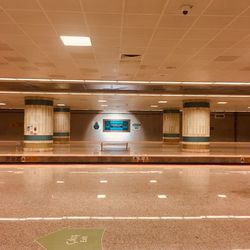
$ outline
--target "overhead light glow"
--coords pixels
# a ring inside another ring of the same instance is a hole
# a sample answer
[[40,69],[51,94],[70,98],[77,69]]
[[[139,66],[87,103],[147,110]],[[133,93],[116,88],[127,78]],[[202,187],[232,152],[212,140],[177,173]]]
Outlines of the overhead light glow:
[[157,183],[157,180],[150,180],[150,183]]
[[157,108],[159,106],[157,105],[150,105],[151,108]]
[[158,101],[158,103],[163,104],[167,103],[167,101]]
[[218,197],[222,198],[226,198],[227,196],[223,194],[218,194]]
[[108,183],[108,181],[106,180],[101,180],[98,182],[103,183]]
[[222,105],[229,103],[228,102],[222,101],[221,101],[216,103]]
[[158,197],[160,199],[166,199],[167,197],[167,195],[161,194],[159,194]]
[[92,46],[92,44],[90,38],[91,37],[75,36],[60,36],[61,39],[65,46]]
[[65,106],[65,104],[60,103],[58,104],[56,105],[58,106]]
[[106,195],[104,194],[98,194],[97,197],[98,199],[102,199],[106,198]]
[[6,106],[6,103],[0,103],[0,106]]
[[99,103],[106,103],[108,101],[104,100],[98,100]]
[[108,107],[108,105],[104,104],[102,104],[101,107]]

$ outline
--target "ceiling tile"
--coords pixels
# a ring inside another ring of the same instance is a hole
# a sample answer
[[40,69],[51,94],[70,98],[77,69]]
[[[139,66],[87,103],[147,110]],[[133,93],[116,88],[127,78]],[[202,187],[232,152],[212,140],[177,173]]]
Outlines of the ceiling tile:
[[153,33],[153,29],[134,28],[124,28],[122,34],[122,38],[125,39],[130,39],[128,38],[135,39],[137,38],[142,39],[146,39],[144,40],[151,38],[151,37]]
[[0,43],[0,51],[13,51],[13,49],[6,44],[2,43]]
[[124,16],[124,20],[123,23],[124,27],[138,27],[147,28],[151,28],[155,27],[156,24],[159,18],[159,15],[140,15],[132,14],[128,14]]
[[170,15],[166,15],[168,16],[163,16],[159,25],[161,27],[171,28],[182,29],[186,29],[190,27],[195,21],[197,17],[193,16],[188,16]]
[[48,21],[45,15],[40,11],[27,11],[13,10],[8,12],[14,19],[16,23],[23,24],[48,24]]
[[248,31],[245,31],[249,33],[250,29],[249,25],[250,21],[250,15],[249,17],[245,17],[241,16],[242,17],[239,17],[230,24],[231,25],[227,28],[230,29],[245,29]]
[[9,16],[2,11],[0,11],[0,23],[13,23],[13,22]]
[[47,12],[48,17],[49,17],[53,24],[58,25],[74,25],[78,26],[80,25],[84,25],[84,20],[81,12],[67,12],[61,11],[63,12]]
[[26,58],[22,57],[13,57],[7,56],[9,57],[4,57],[7,61],[12,62],[27,62]]
[[58,24],[60,25],[54,25],[56,32],[61,35],[72,36],[89,36],[89,34],[86,26],[84,25],[62,25]]
[[228,0],[214,0],[212,3],[205,12],[205,14],[210,15],[238,15],[247,8],[250,4],[249,0],[232,1]]
[[214,61],[229,62],[234,61],[240,57],[238,56],[219,56],[215,58]]
[[98,39],[103,38],[120,38],[121,28],[119,27],[101,27],[91,26],[90,29],[90,34],[91,38],[94,37]]
[[52,0],[39,0],[39,3],[40,1],[42,7],[46,10],[51,11],[79,11],[81,10],[80,5],[78,0],[62,0],[58,1]]
[[93,26],[114,26],[112,27],[119,26],[120,28],[121,24],[121,15],[119,14],[87,14],[87,19],[88,25]]
[[194,25],[193,28],[198,29],[219,29],[223,28],[230,23],[233,19],[233,17],[227,16],[201,16]]
[[21,30],[19,29],[17,25],[13,24],[8,24],[0,23],[0,30],[1,34],[0,32],[1,35],[0,40],[2,37],[2,35],[19,35],[23,34]]
[[5,9],[14,9],[31,10],[38,10],[40,9],[39,6],[36,1],[32,0],[0,0],[0,6],[4,8]]
[[155,1],[149,0],[127,0],[126,3],[125,9],[125,13],[133,13],[133,14],[137,13],[150,14],[154,14],[161,13],[166,2],[166,0],[153,0]]
[[160,28],[156,30],[154,34],[154,39],[161,39],[176,40],[182,38],[186,30],[184,29],[172,29],[164,28]]
[[217,29],[192,29],[185,35],[185,39],[191,39],[195,40],[196,39],[200,40],[204,39],[209,40],[216,36],[216,34],[221,30]]
[[52,27],[49,25],[41,25],[25,24],[21,24],[20,26],[28,35],[32,37],[35,36],[55,36],[56,34]]
[[121,13],[122,11],[123,4],[123,0],[111,0],[107,1],[99,0],[81,0],[83,4],[83,7],[85,12],[102,13]]

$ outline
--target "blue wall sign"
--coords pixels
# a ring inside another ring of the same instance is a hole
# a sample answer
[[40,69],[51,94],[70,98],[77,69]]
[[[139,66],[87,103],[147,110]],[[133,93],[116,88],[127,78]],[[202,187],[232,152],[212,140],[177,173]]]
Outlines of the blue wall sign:
[[111,119],[104,119],[103,122],[103,131],[106,132],[130,132],[130,120],[126,119],[126,120],[121,119],[117,120]]

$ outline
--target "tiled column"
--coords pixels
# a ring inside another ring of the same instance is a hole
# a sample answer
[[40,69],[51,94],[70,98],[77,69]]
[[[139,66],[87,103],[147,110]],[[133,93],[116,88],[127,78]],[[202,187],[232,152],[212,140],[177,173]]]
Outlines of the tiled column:
[[210,105],[208,101],[200,101],[196,100],[194,101],[184,101],[183,108],[183,125],[182,134],[183,138],[182,147],[183,151],[198,152],[209,152],[210,123]]
[[53,100],[48,98],[38,97],[25,97],[24,124],[24,151],[33,151],[44,152],[53,150]]
[[55,107],[54,110],[54,143],[68,143],[70,140],[70,108],[68,107]]
[[181,114],[179,110],[177,109],[168,109],[163,111],[163,141],[167,143],[176,143],[180,141],[180,120]]

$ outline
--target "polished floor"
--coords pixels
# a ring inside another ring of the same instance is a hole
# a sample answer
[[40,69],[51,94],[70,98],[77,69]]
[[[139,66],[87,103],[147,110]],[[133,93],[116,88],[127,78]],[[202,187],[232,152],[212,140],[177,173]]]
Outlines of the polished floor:
[[36,241],[39,238],[52,232],[65,228],[104,229],[102,244],[104,250],[110,250],[197,249],[250,249],[250,166],[187,165],[63,165],[1,165],[0,172],[0,250],[31,250],[42,249]]
[[[5,154],[14,155],[66,155],[70,156],[79,155],[100,155],[104,156],[115,155],[158,155],[162,156],[167,155],[179,156],[183,156],[198,155],[195,153],[185,152],[181,151],[181,144],[176,144],[170,145],[161,142],[155,141],[129,142],[129,150],[125,150],[125,146],[121,145],[115,146],[106,146],[102,152],[101,147],[101,142],[78,141],[74,141],[69,144],[55,144],[53,152],[23,152],[20,142],[16,141],[0,141],[0,155],[7,155]],[[250,142],[210,142],[210,153],[197,153],[202,156],[237,155],[245,155],[250,156]]]
[[182,163],[187,164],[250,164],[250,143],[240,142],[230,142],[226,143],[214,142],[210,143],[210,152],[204,153],[183,152],[181,149],[181,144],[169,145],[158,141],[152,142],[129,142],[128,146],[128,150],[126,150],[126,145],[106,145],[101,151],[101,142],[85,142],[75,141],[65,145],[54,145],[54,148],[52,152],[24,152],[21,145],[21,142],[11,141],[0,141],[0,163],[118,163],[128,163],[132,164],[137,163],[148,163],[153,164],[158,163],[171,164],[178,164]]

